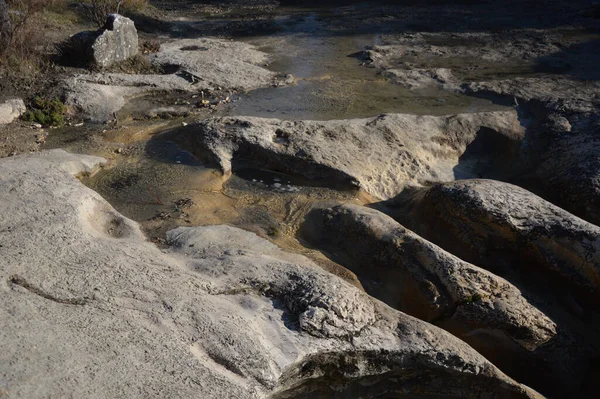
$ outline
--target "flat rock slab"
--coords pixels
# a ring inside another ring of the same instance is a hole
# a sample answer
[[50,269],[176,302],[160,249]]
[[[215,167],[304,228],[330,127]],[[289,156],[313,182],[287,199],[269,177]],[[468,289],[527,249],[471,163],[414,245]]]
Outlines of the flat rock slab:
[[507,377],[469,346],[441,329],[392,309],[335,276],[327,273],[302,256],[286,253],[256,235],[230,227],[179,228],[169,233],[171,249],[164,252],[145,240],[137,224],[123,217],[98,195],[73,178],[75,174],[91,172],[103,162],[101,158],[71,155],[59,149],[31,156],[19,156],[0,160],[0,321],[0,377],[4,393],[13,398],[58,397],[114,398],[119,397],[243,398],[294,397],[301,394],[346,395],[359,389],[367,395],[400,397],[417,393],[431,397],[486,397],[535,398],[540,396]]
[[175,40],[161,45],[160,51],[147,57],[152,66],[169,72],[164,74],[140,75],[132,74],[110,73],[80,74],[63,81],[63,89],[67,104],[75,107],[93,122],[105,122],[113,119],[114,113],[119,111],[130,98],[154,92],[199,92],[203,90],[215,88],[249,90],[272,85],[276,80],[276,74],[264,68],[268,55],[257,50],[252,45],[226,40],[201,38]]
[[219,86],[225,88],[250,90],[271,85],[275,74],[265,68],[268,58],[267,54],[259,51],[249,44],[230,40],[200,38],[198,39],[182,39],[162,44],[158,53],[152,54],[147,58],[153,65],[165,67],[178,68],[196,77],[201,87],[214,87]]

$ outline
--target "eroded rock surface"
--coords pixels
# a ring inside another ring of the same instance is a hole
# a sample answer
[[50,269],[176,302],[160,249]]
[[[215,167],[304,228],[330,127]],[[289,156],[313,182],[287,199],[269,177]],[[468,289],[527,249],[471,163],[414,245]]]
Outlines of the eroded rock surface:
[[600,144],[598,133],[600,129],[600,120],[597,115],[600,108],[598,93],[600,89],[598,82],[560,77],[522,78],[469,84],[465,89],[468,93],[481,96],[497,96],[501,98],[513,98],[520,104],[521,114],[530,121],[522,150],[522,157],[525,161],[524,172],[520,182],[568,210],[587,220],[596,224],[600,224],[600,159],[598,155]]
[[510,379],[463,342],[436,327],[395,311],[340,279],[319,269],[308,259],[282,251],[253,234],[224,226],[201,228],[180,228],[168,234],[173,248],[165,253],[145,240],[136,224],[120,215],[97,194],[81,185],[72,175],[92,172],[103,160],[96,157],[72,155],[58,149],[33,156],[20,156],[1,160],[0,193],[0,239],[3,255],[0,259],[0,317],[3,327],[0,331],[0,373],[3,389],[10,397],[25,398],[42,396],[113,397],[219,397],[242,398],[356,395],[358,387],[369,395],[448,397],[482,397],[532,398],[540,396]]
[[522,266],[531,266],[530,272],[537,270],[560,279],[561,284],[570,284],[591,295],[597,295],[600,285],[600,229],[522,188],[510,184],[489,180],[465,180],[444,184],[438,184],[399,197],[396,201],[410,213],[403,217],[407,220],[413,215],[412,223],[419,233],[446,248],[451,248],[454,253],[477,264],[500,264],[507,259],[518,260]]
[[[342,205],[334,208],[314,211],[307,221],[307,229],[314,230],[311,242],[330,249],[343,259],[343,264],[356,273],[368,292],[393,307],[427,321],[439,322],[445,319],[451,319],[462,325],[464,330],[484,329],[488,328],[502,331],[511,339],[528,350],[533,350],[556,335],[556,327],[554,323],[525,299],[519,290],[507,281],[483,269],[463,261],[408,230],[388,216],[376,210],[354,205]],[[346,232],[343,236],[338,231]]]
[[389,69],[385,71],[384,75],[396,83],[410,89],[416,89],[425,88],[429,86],[442,86],[453,83],[455,80],[450,69],[446,68],[426,69],[417,68],[417,69],[404,70],[400,69]]
[[247,90],[268,86],[273,83],[274,73],[264,68],[268,60],[267,55],[248,44],[234,41],[204,38],[197,39],[182,39],[162,44],[159,53],[151,54],[148,58],[153,65],[160,66],[164,68],[176,68],[195,76],[199,85],[205,87],[213,87],[217,86]]
[[220,39],[182,39],[164,43],[158,53],[147,56],[149,64],[165,74],[133,74],[111,73],[80,74],[65,80],[63,89],[67,104],[75,107],[91,120],[97,122],[105,122],[113,119],[114,113],[120,110],[130,98],[154,92],[199,92],[203,90],[220,88],[248,90],[273,84],[276,80],[275,73],[263,68],[268,56],[248,44]]
[[100,67],[107,67],[117,62],[124,61],[138,54],[138,37],[134,22],[130,19],[117,14],[113,14],[108,17],[102,32],[94,41],[91,47],[91,51],[93,58],[93,62]]
[[103,28],[96,31],[85,31],[74,35],[66,42],[61,45],[60,49],[64,58],[68,58],[69,63],[77,65],[89,65],[101,68],[109,67],[116,63],[124,61],[138,54],[138,36],[134,22],[130,19],[121,15],[115,14],[109,15]]
[[210,159],[218,164],[227,176],[238,163],[249,162],[262,167],[305,176],[314,179],[323,179],[355,184],[374,196],[382,199],[391,198],[408,185],[451,180],[458,176],[471,175],[477,172],[461,165],[461,157],[471,143],[490,135],[508,143],[506,161],[513,155],[510,149],[512,143],[518,144],[524,132],[514,111],[505,111],[454,115],[440,117],[399,114],[388,114],[368,119],[333,121],[290,121],[245,117],[218,118],[201,122],[188,128],[188,149],[200,157]]
[[[578,322],[556,317],[556,311],[547,307],[545,298],[529,291],[521,284],[517,287],[505,279],[460,259],[402,226],[390,217],[376,210],[354,205],[344,205],[328,209],[314,210],[306,221],[301,235],[316,247],[326,251],[334,260],[354,271],[368,293],[409,314],[431,322],[451,332],[471,345],[510,375],[548,394],[579,392],[581,382],[589,368],[589,363],[596,353],[587,340],[592,336],[570,328]],[[581,328],[595,330],[596,327],[584,326]]]

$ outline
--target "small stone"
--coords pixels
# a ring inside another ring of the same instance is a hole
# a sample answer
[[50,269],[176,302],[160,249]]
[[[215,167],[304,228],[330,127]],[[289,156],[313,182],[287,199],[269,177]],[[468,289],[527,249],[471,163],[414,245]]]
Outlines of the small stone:
[[0,104],[0,125],[4,124],[8,124],[12,122],[19,117],[26,111],[26,107],[22,99],[12,99]]

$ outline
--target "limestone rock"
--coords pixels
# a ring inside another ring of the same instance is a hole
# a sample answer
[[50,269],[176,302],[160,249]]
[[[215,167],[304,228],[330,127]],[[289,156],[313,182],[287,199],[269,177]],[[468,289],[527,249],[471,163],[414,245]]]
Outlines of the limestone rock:
[[[460,325],[463,333],[480,329],[489,329],[503,332],[508,338],[527,350],[533,350],[556,336],[556,324],[527,301],[518,289],[507,281],[483,269],[463,261],[408,230],[388,216],[376,210],[354,205],[344,205],[329,209],[314,211],[305,223],[315,230],[311,242],[338,254],[344,264],[358,276],[367,292],[395,308],[427,321],[439,323],[449,320]],[[341,236],[338,231],[345,231]]]
[[[600,288],[600,228],[587,222],[517,186],[492,180],[465,180],[444,184],[437,184],[410,194],[401,206],[410,211],[404,218],[413,220],[417,232],[457,254],[462,258],[471,260],[478,264],[498,264],[510,259],[517,259],[532,271],[541,270],[559,280],[561,285],[569,284],[582,293],[597,295]],[[395,200],[401,204],[402,196]]]
[[551,114],[537,131],[533,131],[528,135],[527,146],[524,150],[524,156],[528,161],[528,183],[546,198],[590,222],[600,226],[600,156],[600,118],[580,115],[569,115],[569,119],[559,114]]
[[402,226],[390,217],[374,209],[353,205],[345,205],[327,209],[316,209],[307,217],[300,236],[322,250],[334,260],[354,272],[367,292],[395,308],[443,328],[464,340],[513,377],[549,395],[566,396],[577,393],[595,355],[593,332],[588,337],[580,331],[597,331],[593,324],[582,325],[577,317],[567,320],[559,315],[565,312],[548,306],[548,298],[537,291],[529,290],[520,282],[516,285],[501,277],[460,259]]
[[77,75],[67,79],[63,83],[66,100],[66,104],[76,108],[86,116],[91,122],[105,122],[113,119],[115,114],[125,105],[130,98],[156,91],[195,91],[201,89],[190,85],[186,79],[176,75],[139,75],[117,74],[91,74],[87,75]]
[[148,59],[153,65],[178,69],[196,79],[195,83],[203,87],[219,87],[234,89],[250,90],[271,85],[276,74],[262,67],[268,60],[266,53],[255,50],[253,46],[246,43],[216,39],[200,38],[196,39],[184,39],[176,40],[162,44],[159,52],[150,55]]
[[251,233],[227,227],[180,228],[168,234],[173,248],[164,252],[145,240],[137,224],[121,216],[97,194],[84,186],[71,175],[91,171],[103,161],[98,157],[78,156],[57,150],[32,156],[19,156],[1,160],[0,191],[0,296],[0,376],[4,393],[13,398],[60,397],[113,398],[117,397],[248,398],[320,396],[371,396],[486,397],[535,398],[540,396],[506,376],[465,343],[438,328],[394,310],[338,278],[323,271],[306,258],[286,253]]
[[[560,397],[578,396],[587,397],[580,391],[582,386],[593,382],[594,359],[599,355],[597,336],[598,320],[600,228],[581,219],[518,186],[491,180],[463,180],[424,188],[407,190],[394,199],[378,206],[420,235],[463,259],[501,276],[519,288],[557,325],[557,335],[537,351],[535,361],[496,361],[505,371],[517,364],[524,366],[519,374],[511,374],[546,393]],[[472,342],[483,354],[499,345],[479,346]],[[490,333],[489,340],[495,339]]]
[[117,62],[124,61],[138,54],[138,37],[134,22],[130,19],[117,14],[110,14],[102,31],[96,38],[91,46],[91,52],[93,59],[93,63],[101,67],[107,67]]
[[248,90],[271,85],[275,77],[274,73],[261,67],[266,59],[266,54],[259,51],[249,44],[210,38],[176,40],[162,45],[159,52],[149,56],[149,62],[158,69],[163,69],[166,74],[134,74],[112,73],[79,74],[64,80],[62,88],[67,104],[75,107],[93,122],[104,122],[112,120],[114,113],[119,111],[131,98],[156,92],[197,92],[219,88],[228,89],[239,88]]
[[26,111],[26,107],[22,99],[10,99],[1,104],[0,105],[0,124],[7,124],[11,123],[18,118]]
[[[313,179],[325,179],[358,186],[377,198],[385,199],[395,196],[407,185],[420,185],[438,181],[446,181],[478,172],[462,166],[461,157],[471,143],[481,141],[483,136],[494,136],[504,143],[519,143],[524,132],[514,111],[504,111],[454,115],[437,117],[400,114],[388,114],[366,119],[331,121],[290,121],[245,117],[214,118],[188,127],[187,149],[202,158],[207,158],[219,165],[227,177],[236,166],[236,162],[251,163],[260,168],[269,168],[283,172],[300,174]],[[493,149],[501,153],[506,148],[497,146]],[[511,159],[512,154],[509,150],[506,159]]]
[[427,69],[418,68],[414,69],[389,69],[385,71],[384,76],[388,77],[395,83],[409,89],[419,89],[431,86],[442,85],[454,82],[454,78],[450,69],[446,68],[441,68]]
[[489,82],[472,83],[465,87],[466,92],[475,95],[490,95],[513,99],[518,102],[522,119],[528,119],[528,130],[522,150],[522,158],[525,162],[520,184],[530,188],[546,198],[575,214],[595,224],[600,224],[600,159],[597,154],[600,149],[600,119],[598,115],[600,100],[597,95],[600,85],[597,81],[582,81],[560,77],[546,77],[544,78],[522,78]]

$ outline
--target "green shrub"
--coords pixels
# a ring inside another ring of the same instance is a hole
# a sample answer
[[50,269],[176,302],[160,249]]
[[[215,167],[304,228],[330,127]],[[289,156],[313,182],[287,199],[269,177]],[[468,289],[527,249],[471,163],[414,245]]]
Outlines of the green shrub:
[[476,293],[472,295],[463,300],[464,305],[465,304],[469,304],[478,302],[482,300],[484,298],[478,293]]
[[44,126],[60,126],[64,124],[64,119],[67,109],[64,103],[55,98],[51,99],[39,97],[35,97],[31,102],[28,109],[23,116],[23,120],[38,123]]
[[267,235],[271,237],[275,237],[279,236],[279,231],[277,227],[275,226],[271,226],[267,228]]

